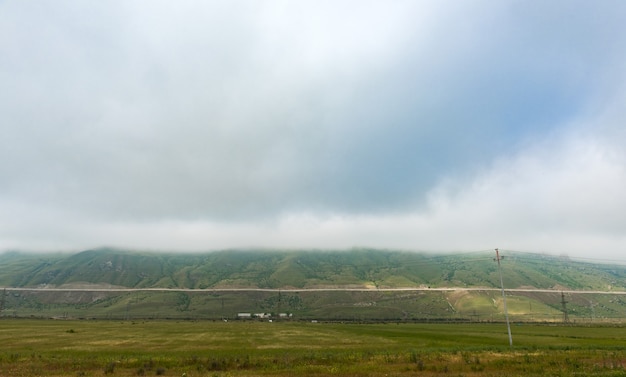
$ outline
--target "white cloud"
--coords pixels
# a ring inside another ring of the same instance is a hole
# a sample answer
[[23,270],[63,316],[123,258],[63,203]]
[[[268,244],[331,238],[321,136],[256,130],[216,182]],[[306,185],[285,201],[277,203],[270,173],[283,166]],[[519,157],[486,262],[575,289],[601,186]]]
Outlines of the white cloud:
[[[236,247],[323,248],[344,248],[362,246],[437,251],[474,251],[496,247],[515,250],[541,251],[599,258],[621,258],[626,237],[622,232],[626,225],[626,197],[626,156],[622,150],[579,132],[532,145],[517,155],[501,159],[489,169],[466,180],[444,184],[431,191],[428,208],[411,211],[378,215],[362,215],[312,212],[288,213],[273,221],[214,222],[203,220],[99,223],[77,218],[70,229],[63,223],[50,229],[50,244],[41,247],[61,247],[67,238],[84,247],[102,244],[159,249],[207,250]],[[41,226],[53,222],[44,217]]]
[[442,250],[498,247],[581,251],[622,240],[624,197],[623,65],[623,5],[554,3],[537,5],[515,2],[480,2],[469,5],[425,1],[363,2],[186,2],[173,7],[167,2],[130,1],[88,5],[71,2],[0,3],[0,125],[0,248],[80,248],[103,244],[170,249],[208,249],[243,246],[292,247],[349,247],[355,245]]

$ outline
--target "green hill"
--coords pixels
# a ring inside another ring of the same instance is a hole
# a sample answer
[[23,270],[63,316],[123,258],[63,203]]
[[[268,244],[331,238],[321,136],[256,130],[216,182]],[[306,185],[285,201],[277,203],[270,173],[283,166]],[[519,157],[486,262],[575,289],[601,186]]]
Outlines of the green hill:
[[[302,250],[289,251],[253,250],[231,250],[192,254],[144,252],[104,248],[72,254],[33,254],[12,252],[0,254],[0,286],[7,288],[2,297],[2,314],[45,316],[69,315],[81,317],[129,317],[131,312],[137,317],[208,318],[234,317],[239,312],[283,312],[296,315],[300,318],[410,320],[425,319],[500,319],[503,312],[498,269],[492,253],[477,253],[446,255],[367,249],[355,249],[338,251]],[[508,292],[510,314],[520,320],[560,320],[564,301],[570,306],[566,309],[572,318],[624,318],[625,297],[614,292],[626,292],[626,266],[587,263],[551,256],[503,251],[502,267],[505,288],[530,288],[543,289],[549,292]],[[130,288],[144,290],[129,292],[101,291],[95,288]],[[270,289],[266,291],[223,291],[232,288]],[[569,291],[601,291],[607,294],[575,293]],[[445,287],[466,288],[466,290],[440,291]],[[78,289],[83,291],[54,291],[50,288]],[[363,291],[330,291],[341,288],[358,289]],[[411,288],[407,291],[385,291],[392,288]],[[149,291],[145,289],[165,289],[165,291]],[[44,291],[25,289],[48,288]],[[565,298],[560,291],[568,292]]]
[[[354,249],[343,251],[306,251],[230,250],[199,254],[159,253],[109,249],[96,249],[73,254],[46,254],[8,253],[0,254],[0,285],[7,287],[61,287],[70,285],[91,284],[132,288],[277,288],[368,287],[383,288],[414,287],[499,287],[499,275],[492,255],[487,253],[444,255],[365,249]],[[502,265],[506,288],[532,287],[545,289],[556,288],[570,290],[625,290],[626,266],[584,263],[553,256],[519,253],[508,253],[503,260]]]

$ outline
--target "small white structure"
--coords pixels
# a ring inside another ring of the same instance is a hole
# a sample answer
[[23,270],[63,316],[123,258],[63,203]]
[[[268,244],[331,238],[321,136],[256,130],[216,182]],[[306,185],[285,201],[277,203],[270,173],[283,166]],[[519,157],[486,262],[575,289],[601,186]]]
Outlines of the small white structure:
[[238,313],[237,316],[237,318],[244,319],[248,319],[252,318],[252,314],[250,313]]

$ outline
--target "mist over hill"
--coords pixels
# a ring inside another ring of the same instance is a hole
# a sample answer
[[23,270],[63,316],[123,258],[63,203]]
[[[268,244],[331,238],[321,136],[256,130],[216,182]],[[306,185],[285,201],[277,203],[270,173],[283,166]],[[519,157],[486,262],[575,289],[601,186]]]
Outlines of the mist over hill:
[[[0,254],[0,287],[53,287],[76,286],[83,284],[135,288],[183,288],[196,289],[219,288],[298,288],[347,287],[380,288],[450,287],[500,287],[500,282],[494,255],[489,253],[449,254],[433,254],[367,249],[354,249],[339,251],[302,250],[292,251],[248,250],[229,250],[198,254],[162,253],[103,248],[71,254],[31,254],[15,252]],[[547,255],[503,252],[502,266],[506,288],[532,287],[544,289],[591,290],[625,290],[626,266],[585,263]]]
[[[79,316],[98,316],[106,313],[127,316],[133,306],[135,315],[191,316],[231,317],[242,311],[279,312],[297,313],[300,317],[339,318],[410,318],[464,316],[475,317],[497,315],[502,312],[498,268],[492,253],[434,254],[368,249],[354,249],[338,251],[318,250],[228,250],[195,254],[152,252],[102,248],[71,254],[35,254],[12,252],[0,254],[0,286],[6,288],[2,300],[3,316],[13,311],[45,316],[63,309]],[[563,257],[503,251],[502,270],[506,290],[524,289],[526,292],[509,292],[512,315],[557,318],[566,300],[561,292],[567,292],[572,316],[622,316],[624,303],[617,293],[626,291],[626,266],[580,262]],[[120,292],[121,289],[133,289],[135,293]]]

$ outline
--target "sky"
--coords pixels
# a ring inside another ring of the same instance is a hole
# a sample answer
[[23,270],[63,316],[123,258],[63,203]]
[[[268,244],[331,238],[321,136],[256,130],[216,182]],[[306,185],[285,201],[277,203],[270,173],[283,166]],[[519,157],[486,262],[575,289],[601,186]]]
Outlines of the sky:
[[174,251],[206,251],[231,248],[336,249],[363,247],[439,252],[463,252],[498,248],[606,260],[626,260],[626,15],[626,2],[620,0],[488,1],[404,0],[384,1],[255,1],[25,1],[0,0],[0,250],[75,251],[101,246]]

